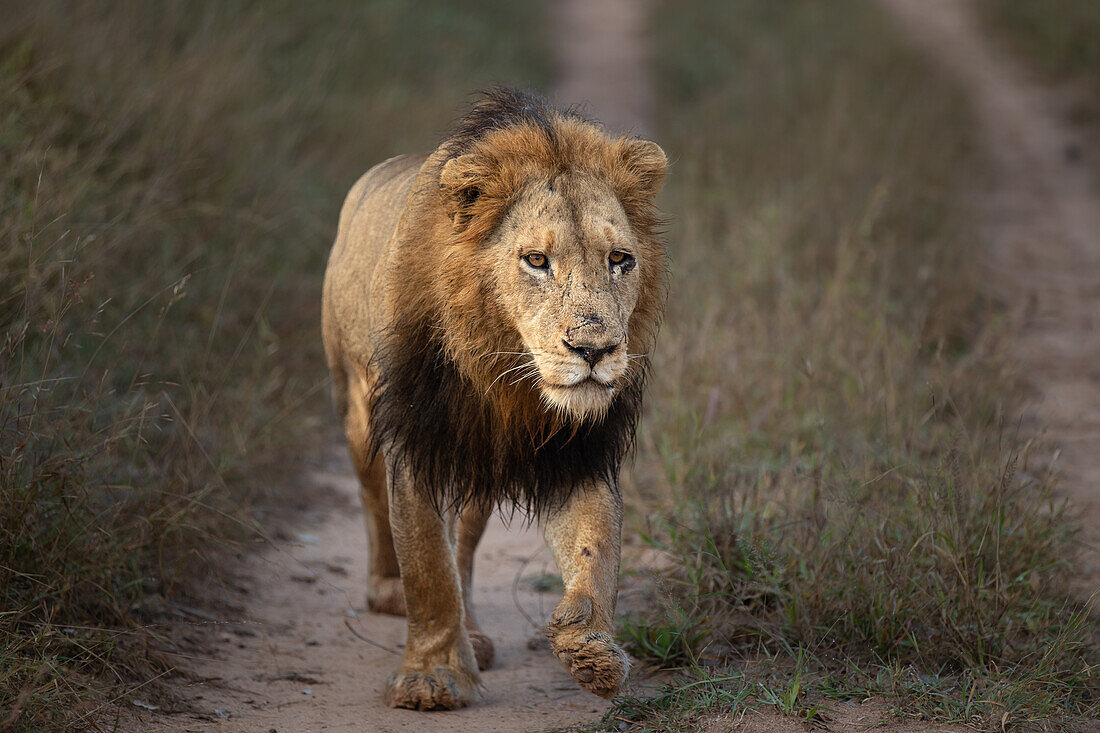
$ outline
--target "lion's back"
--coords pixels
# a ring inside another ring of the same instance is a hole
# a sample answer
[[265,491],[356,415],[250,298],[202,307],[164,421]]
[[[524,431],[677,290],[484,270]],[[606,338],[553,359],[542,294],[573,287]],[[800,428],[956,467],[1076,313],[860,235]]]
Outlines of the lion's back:
[[414,182],[427,155],[398,155],[372,167],[351,188],[342,206],[337,236],[328,261],[323,292],[323,335],[330,362],[349,357],[359,361],[365,358],[370,345],[364,342],[372,330],[372,315],[376,305],[371,286],[379,266],[384,262]]

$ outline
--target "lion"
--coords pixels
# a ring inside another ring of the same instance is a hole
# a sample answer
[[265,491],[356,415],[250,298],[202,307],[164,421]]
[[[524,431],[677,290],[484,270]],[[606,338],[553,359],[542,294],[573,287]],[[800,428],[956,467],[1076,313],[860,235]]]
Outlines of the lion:
[[470,598],[474,553],[492,510],[511,507],[540,523],[566,588],[545,631],[553,652],[581,687],[605,698],[615,695],[629,670],[628,657],[613,640],[623,511],[618,472],[633,442],[650,352],[654,345],[666,288],[666,256],[655,200],[666,174],[666,155],[655,142],[610,136],[599,125],[527,91],[499,88],[485,93],[430,155],[398,155],[372,168],[354,185],[344,203],[324,282],[322,327],[335,399],[361,485],[370,545],[368,605],[373,612],[407,615],[408,637],[401,666],[385,683],[388,705],[423,710],[459,708],[474,700],[480,687],[479,671],[493,664],[494,646],[477,624]]

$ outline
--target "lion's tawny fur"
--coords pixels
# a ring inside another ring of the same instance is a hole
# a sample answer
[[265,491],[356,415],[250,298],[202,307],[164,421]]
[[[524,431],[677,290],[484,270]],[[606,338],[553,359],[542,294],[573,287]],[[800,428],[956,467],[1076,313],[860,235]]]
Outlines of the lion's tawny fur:
[[[324,286],[323,335],[337,403],[363,487],[371,545],[371,609],[408,615],[410,630],[404,665],[387,686],[387,698],[395,705],[422,708],[462,706],[475,694],[478,676],[471,636],[478,641],[476,660],[484,667],[492,660],[492,646],[472,621],[468,601],[472,559],[488,509],[500,503],[516,504],[546,522],[548,540],[563,571],[567,591],[559,610],[573,621],[549,631],[555,652],[581,685],[600,694],[613,694],[626,671],[626,658],[611,641],[621,517],[617,472],[633,438],[648,360],[657,332],[666,276],[665,253],[654,201],[665,175],[665,155],[653,142],[609,136],[598,126],[527,93],[495,89],[481,100],[431,155],[395,157],[373,168],[353,187],[344,204]],[[404,586],[403,598],[392,594],[398,566]]]

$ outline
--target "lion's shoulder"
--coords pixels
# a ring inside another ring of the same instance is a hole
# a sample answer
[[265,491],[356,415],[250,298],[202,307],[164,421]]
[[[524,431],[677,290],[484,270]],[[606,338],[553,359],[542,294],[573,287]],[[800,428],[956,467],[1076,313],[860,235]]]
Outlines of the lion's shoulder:
[[367,204],[377,197],[381,206],[370,206],[372,214],[387,207],[397,208],[399,213],[404,204],[416,175],[427,158],[427,154],[405,154],[395,156],[373,166],[362,175],[351,188],[345,198],[340,217],[340,229],[345,230],[358,213],[364,210]]

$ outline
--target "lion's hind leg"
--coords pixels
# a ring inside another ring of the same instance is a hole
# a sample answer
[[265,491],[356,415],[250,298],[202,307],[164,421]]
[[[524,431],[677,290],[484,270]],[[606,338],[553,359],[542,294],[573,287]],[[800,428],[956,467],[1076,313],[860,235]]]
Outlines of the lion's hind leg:
[[473,612],[471,596],[474,558],[477,546],[492,514],[492,507],[472,502],[464,508],[460,516],[457,559],[461,580],[463,597],[465,606],[465,623],[480,671],[488,669],[493,665],[495,653],[492,641],[480,628]]
[[375,457],[364,471],[360,471],[362,483],[361,496],[366,512],[365,518],[370,546],[370,575],[366,598],[368,609],[374,612],[402,616],[406,614],[405,597],[391,531],[384,464],[381,458]]
[[381,456],[371,454],[369,447],[369,415],[367,411],[367,381],[362,375],[352,374],[347,391],[347,408],[344,413],[345,428],[352,456],[361,485],[360,493],[365,512],[365,520],[369,543],[369,583],[366,596],[367,607],[373,612],[405,616],[405,601],[398,562],[394,547],[390,521],[386,471]]

